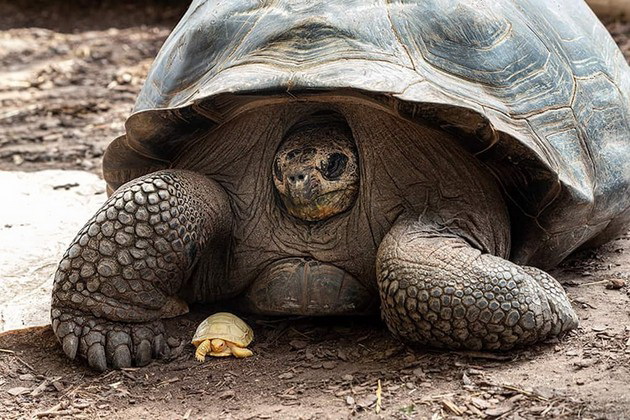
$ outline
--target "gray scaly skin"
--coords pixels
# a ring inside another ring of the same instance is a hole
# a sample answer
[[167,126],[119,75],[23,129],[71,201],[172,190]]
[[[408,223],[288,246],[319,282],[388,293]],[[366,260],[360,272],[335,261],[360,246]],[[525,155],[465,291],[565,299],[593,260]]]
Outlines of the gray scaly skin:
[[53,330],[62,344],[64,352],[72,359],[78,354],[87,359],[90,366],[99,370],[105,370],[108,364],[116,368],[147,364],[152,358],[161,356],[168,349],[165,345],[163,326],[159,319],[187,311],[187,307],[175,297],[208,243],[215,238],[227,238],[230,228],[229,207],[225,192],[212,180],[189,171],[161,171],[135,180],[121,187],[104,205],[79,233],[62,259],[55,277],[51,312]]
[[577,326],[577,319],[562,288],[557,281],[546,273],[533,267],[522,267],[493,255],[485,254],[471,246],[458,236],[446,233],[416,220],[402,220],[395,225],[380,245],[376,263],[383,316],[392,333],[410,341],[445,348],[508,350],[517,345],[529,344],[571,330]]

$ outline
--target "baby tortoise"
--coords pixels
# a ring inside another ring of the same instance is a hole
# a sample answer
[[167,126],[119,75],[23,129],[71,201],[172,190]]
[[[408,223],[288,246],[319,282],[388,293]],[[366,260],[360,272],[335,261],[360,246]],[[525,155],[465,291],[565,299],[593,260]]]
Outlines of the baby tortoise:
[[201,362],[205,361],[205,356],[209,355],[217,357],[224,357],[232,355],[238,358],[245,358],[253,355],[252,351],[246,348],[253,340],[253,331],[242,319],[230,313],[223,312],[219,312],[205,319],[198,327],[192,340],[192,344],[197,348],[195,354],[196,359]]

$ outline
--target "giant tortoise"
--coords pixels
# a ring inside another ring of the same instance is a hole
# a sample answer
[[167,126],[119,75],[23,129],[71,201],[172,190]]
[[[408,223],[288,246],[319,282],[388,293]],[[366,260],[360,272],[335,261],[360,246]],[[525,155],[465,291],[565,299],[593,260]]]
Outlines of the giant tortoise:
[[54,331],[70,359],[80,355],[98,370],[144,364],[166,351],[162,318],[186,312],[188,303],[224,301],[236,308],[266,315],[328,315],[365,314],[379,310],[390,331],[407,342],[442,348],[504,350],[557,336],[577,326],[577,318],[560,284],[545,272],[580,247],[597,245],[621,233],[630,220],[630,125],[630,71],[617,46],[582,0],[425,0],[419,1],[350,0],[195,1],[160,50],[126,126],[126,133],[108,145],[102,167],[111,197],[77,235],[61,262],[55,278],[51,312]]

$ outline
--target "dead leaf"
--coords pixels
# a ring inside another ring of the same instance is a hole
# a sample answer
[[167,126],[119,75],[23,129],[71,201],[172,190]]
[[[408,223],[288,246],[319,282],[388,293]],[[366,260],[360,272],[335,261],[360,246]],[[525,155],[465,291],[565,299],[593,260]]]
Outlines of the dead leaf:
[[498,417],[508,413],[514,409],[514,407],[512,403],[508,401],[506,401],[501,404],[495,407],[487,409],[483,412],[487,415],[493,417]]
[[8,390],[6,391],[10,394],[14,396],[18,396],[30,392],[30,388],[22,387],[15,387]]

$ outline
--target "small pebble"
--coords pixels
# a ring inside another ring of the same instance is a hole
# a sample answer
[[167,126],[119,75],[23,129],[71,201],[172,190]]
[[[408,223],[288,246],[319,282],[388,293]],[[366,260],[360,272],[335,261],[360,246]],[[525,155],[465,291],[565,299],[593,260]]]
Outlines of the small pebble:
[[622,279],[610,279],[605,285],[606,289],[615,290],[617,290],[623,288],[626,284],[624,280]]
[[219,395],[219,398],[222,399],[227,399],[234,398],[235,396],[235,391],[231,390],[227,390],[225,391]]
[[426,375],[422,368],[417,368],[413,370],[412,374],[418,378],[423,379],[427,376]]
[[592,359],[581,359],[574,362],[574,365],[579,368],[586,368],[590,366],[594,363]]
[[369,395],[363,398],[356,402],[356,404],[360,407],[364,409],[367,408],[376,403],[377,398],[375,394],[369,394]]
[[337,367],[338,363],[335,361],[326,361],[322,363],[322,367],[325,369],[333,369]]
[[306,341],[300,340],[293,340],[289,342],[289,344],[293,350],[300,350],[306,348],[308,344]]

